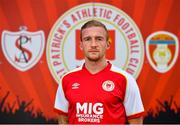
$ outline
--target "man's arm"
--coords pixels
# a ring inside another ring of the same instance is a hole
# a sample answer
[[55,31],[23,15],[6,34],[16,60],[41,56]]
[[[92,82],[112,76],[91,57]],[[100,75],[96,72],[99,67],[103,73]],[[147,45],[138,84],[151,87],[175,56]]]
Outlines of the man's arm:
[[144,108],[141,98],[139,89],[135,79],[132,76],[128,75],[127,76],[127,83],[128,85],[126,86],[126,90],[124,102],[123,102],[125,107],[126,115],[127,115],[129,124],[143,124],[143,118],[145,111],[144,113]]
[[59,115],[58,118],[58,123],[61,124],[68,124],[68,116],[64,115]]
[[143,124],[143,117],[140,117],[136,118],[128,120],[129,124]]
[[65,96],[65,95],[62,85],[62,80],[61,80],[58,87],[56,94],[55,100],[54,111],[56,111],[59,115],[57,117],[58,123],[61,124],[68,124],[68,119],[67,115],[68,111],[68,107],[69,103]]

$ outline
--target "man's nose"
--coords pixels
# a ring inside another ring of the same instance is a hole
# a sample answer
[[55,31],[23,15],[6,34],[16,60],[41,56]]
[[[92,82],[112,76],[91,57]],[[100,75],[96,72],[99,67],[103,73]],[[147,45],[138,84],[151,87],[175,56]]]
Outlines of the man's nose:
[[97,43],[95,39],[92,39],[91,44],[91,46],[97,46]]

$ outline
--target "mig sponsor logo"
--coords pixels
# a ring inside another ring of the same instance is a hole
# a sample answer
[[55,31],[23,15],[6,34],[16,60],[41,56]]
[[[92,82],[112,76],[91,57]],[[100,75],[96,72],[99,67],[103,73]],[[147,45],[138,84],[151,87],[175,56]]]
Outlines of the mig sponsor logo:
[[73,69],[80,66],[84,61],[84,56],[80,48],[80,29],[83,24],[88,21],[94,19],[101,21],[102,23],[106,25],[110,36],[111,47],[107,52],[107,59],[111,61],[115,65],[125,70],[136,78],[137,78],[141,70],[143,64],[144,58],[144,43],[140,31],[135,23],[126,13],[119,9],[113,6],[106,4],[102,3],[98,3],[88,3],[79,5],[72,8],[63,14],[56,22],[52,28],[48,37],[47,47],[46,52],[48,65],[52,75],[58,84],[60,79],[64,74]]
[[103,119],[103,115],[104,111],[103,104],[101,103],[90,103],[86,102],[81,104],[82,103],[77,102],[76,105],[76,118],[77,118],[79,122],[83,122],[100,123],[100,120]]
[[2,36],[2,49],[5,56],[8,61],[12,66],[20,71],[26,71],[33,67],[39,60],[41,57],[43,53],[45,40],[43,31],[32,32],[28,32],[26,27],[20,27],[20,31],[16,32],[7,31],[3,31]]
[[151,33],[153,34],[149,35],[146,41],[146,54],[150,63],[150,64],[156,71],[160,73],[164,73],[170,70],[174,65],[177,59],[179,51],[179,45],[178,38],[173,34],[169,32],[165,31],[158,31],[160,32]]

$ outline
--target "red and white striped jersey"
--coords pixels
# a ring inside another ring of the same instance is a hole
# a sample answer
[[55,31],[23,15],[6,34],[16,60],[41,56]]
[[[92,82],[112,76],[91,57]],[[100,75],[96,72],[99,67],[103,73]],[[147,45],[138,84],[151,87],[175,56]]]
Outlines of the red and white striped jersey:
[[57,91],[56,95],[55,104],[55,108],[59,113],[63,113],[68,115],[69,123],[72,124],[88,123],[95,124],[102,123],[100,124],[107,123],[112,124],[125,123],[127,118],[129,119],[138,117],[143,115],[144,109],[142,102],[137,84],[134,78],[130,75],[124,71],[108,62],[108,64],[105,69],[95,74],[91,74],[85,67],[84,65],[68,73],[62,78]]

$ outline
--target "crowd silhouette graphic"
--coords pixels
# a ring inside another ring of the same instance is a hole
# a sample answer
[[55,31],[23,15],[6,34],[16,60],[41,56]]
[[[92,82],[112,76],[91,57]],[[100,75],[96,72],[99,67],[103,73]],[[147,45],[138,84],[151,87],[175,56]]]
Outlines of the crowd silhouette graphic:
[[[22,101],[20,100],[18,96],[17,95],[17,100],[11,105],[7,104],[5,107],[6,98],[7,99],[10,93],[11,92],[7,92],[4,96],[5,97],[0,97],[0,123],[7,123],[9,124],[14,123],[19,124],[17,123],[40,124],[58,124],[57,119],[49,119],[45,117],[41,111],[36,112],[36,116],[33,112],[34,109],[33,108],[29,109],[28,107],[33,103],[33,99],[28,102]],[[180,123],[180,108],[173,99],[173,97],[171,97],[170,100],[162,102],[159,100],[157,100],[159,106],[157,107],[156,112],[155,114],[151,108],[148,112],[147,110],[147,114],[144,119],[144,123],[146,124],[151,123],[151,124],[156,123]],[[18,109],[14,111],[14,108],[16,104],[17,104],[19,108]],[[175,108],[172,108],[172,105],[173,103]]]
[[[156,109],[156,113],[154,113],[152,109],[148,111],[146,116],[144,120],[144,123],[153,123],[151,124],[155,123],[159,123],[163,124],[163,123],[165,124],[166,123],[168,124],[173,123],[171,124],[176,123],[174,124],[180,123],[180,107],[175,103],[177,102],[173,101],[173,96],[171,96],[169,101],[165,100],[166,101],[162,102],[159,100],[157,100],[157,101],[159,105]],[[172,108],[172,107],[173,103],[175,108]]]
[[[5,108],[5,103],[10,93],[11,92],[7,92],[5,96],[2,98],[0,98],[0,123],[7,123],[9,124],[14,123],[19,124],[17,123],[34,124],[32,123],[41,124],[56,124],[57,122],[57,120],[55,119],[50,119],[46,118],[43,114],[43,112],[39,111],[35,113],[33,113],[33,108],[29,109],[28,106],[30,106],[33,102],[33,98],[30,102],[20,101],[19,97],[17,95],[17,100],[16,100],[11,107],[8,102],[6,107]],[[18,109],[14,111],[14,108],[16,103],[17,103],[19,108]]]

